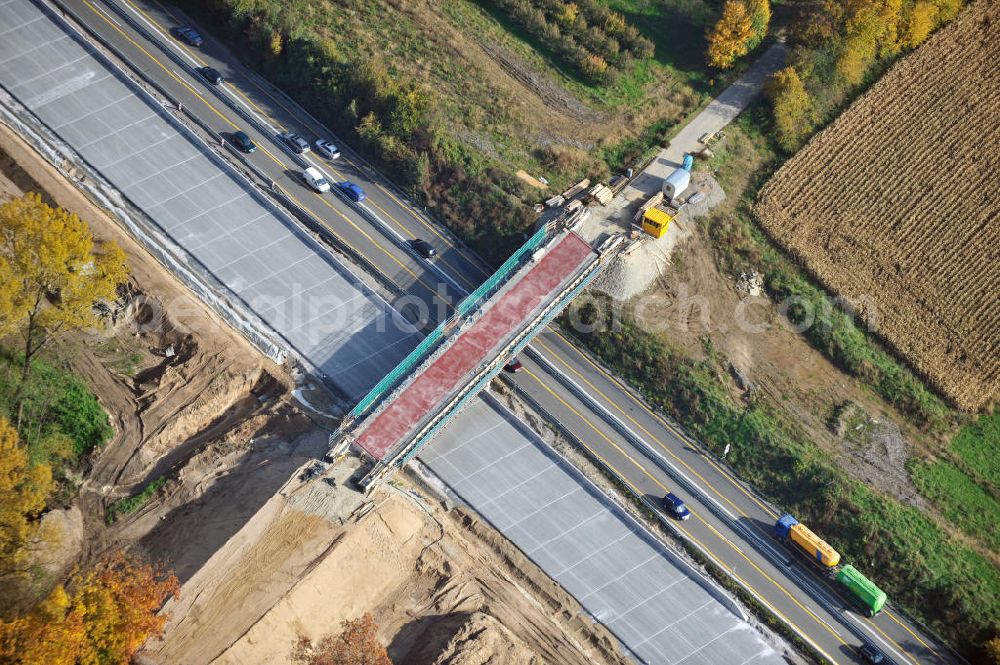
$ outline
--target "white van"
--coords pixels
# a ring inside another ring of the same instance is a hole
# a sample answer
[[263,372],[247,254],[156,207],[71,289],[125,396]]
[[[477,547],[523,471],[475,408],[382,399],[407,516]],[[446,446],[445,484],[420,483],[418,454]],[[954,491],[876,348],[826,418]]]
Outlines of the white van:
[[308,185],[316,191],[321,193],[330,191],[330,184],[315,167],[307,167],[303,173],[303,178]]

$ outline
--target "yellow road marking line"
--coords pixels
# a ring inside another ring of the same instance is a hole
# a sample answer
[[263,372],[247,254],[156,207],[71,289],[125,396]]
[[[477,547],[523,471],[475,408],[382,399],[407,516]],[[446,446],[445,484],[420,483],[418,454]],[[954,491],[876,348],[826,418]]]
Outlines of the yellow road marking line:
[[557,394],[536,375],[525,367],[525,372],[537,382],[551,395],[557,400],[567,409],[573,413],[591,428],[596,434],[602,438],[639,469],[651,480],[655,483],[666,493],[670,490],[655,477],[648,473],[642,465],[637,462],[634,458],[606,435],[589,420]]
[[[412,217],[444,241],[449,248],[458,249],[436,228],[414,212],[380,183],[373,179],[373,184],[393,200]],[[285,129],[282,124],[260,107],[243,91],[231,81],[227,84],[258,113],[280,128]],[[297,114],[249,76],[249,82],[271,100],[279,105],[295,119]],[[161,30],[170,33],[168,29],[130,0],[124,1]],[[466,278],[458,268],[447,259],[442,258],[442,262],[451,267],[456,277],[472,289],[478,285]],[[373,201],[368,202],[382,212],[411,238],[417,237],[387,211]],[[205,61],[195,52],[182,43],[179,43],[180,47],[198,63],[204,65]],[[324,164],[338,179],[345,180],[345,176],[330,164]],[[258,146],[271,158],[287,169],[287,165],[280,162],[262,146]],[[345,156],[346,162],[362,172],[361,167]],[[477,264],[473,264],[476,270],[483,273],[486,278],[490,276]],[[173,17],[167,8],[157,2],[165,13]]]
[[875,623],[874,618],[868,618],[867,621],[871,627],[872,627],[890,643],[897,647],[902,655],[914,665],[919,665],[918,661],[916,660],[908,653],[894,640],[890,637]]
[[[433,289],[419,276],[385,249],[368,234],[337,209],[319,193],[313,192],[314,196],[333,211],[380,250],[407,273],[413,277],[415,281],[421,284],[432,293],[434,293]],[[287,191],[281,188],[283,193],[291,200],[308,212],[308,208]],[[309,211],[311,215],[327,228],[332,231],[332,227],[323,220],[314,215]],[[354,247],[342,239],[340,240],[349,246]],[[385,273],[382,273],[385,278],[389,279]],[[336,238],[341,236],[335,234]]]
[[163,69],[168,75],[183,86],[215,112],[221,119],[234,129],[239,129],[229,119],[213,107],[193,88],[180,78],[143,47],[130,37],[121,29],[99,11],[87,0],[82,1],[99,17],[120,34],[127,40]]
[[[398,199],[391,191],[384,187],[380,183],[375,182],[376,186],[381,190],[402,208],[413,218],[442,240],[449,247],[458,250],[459,248],[433,224],[429,222],[420,215],[411,210],[410,206]],[[488,278],[492,275],[477,263],[471,261],[467,262],[472,265],[479,273]]]
[[890,612],[887,610],[883,613],[904,629],[915,639],[932,653],[940,658],[940,656],[935,649],[922,640],[915,632],[897,618]]
[[[661,441],[651,434],[618,406],[616,402],[602,393],[581,375],[570,368],[575,373],[610,403],[644,431],[666,451],[709,486],[721,498],[735,506],[686,463],[669,450]],[[629,391],[623,388],[619,389],[628,399],[663,425],[682,441],[686,441],[684,437],[668,422],[654,412],[642,401],[638,399]],[[773,517],[777,517],[777,513],[750,493],[740,484],[733,479],[708,457],[704,456],[706,460],[712,464],[730,484],[753,501],[767,513]],[[617,385],[618,381],[581,351],[574,346],[561,332],[552,328],[553,332],[563,340],[574,352],[591,366],[600,374]],[[569,367],[568,363],[559,358],[565,366]],[[537,343],[545,345],[540,339]],[[550,349],[553,354],[558,358],[557,354]]]
[[[799,636],[811,645],[814,649],[831,663],[837,662],[811,639],[806,632],[788,618],[769,602],[751,585],[717,557],[710,549],[688,531],[681,529],[690,539],[701,547],[703,551],[708,552],[715,563],[726,571],[735,579],[746,588],[752,591],[759,602],[766,606],[769,610],[797,632]],[[817,622],[833,634],[836,639],[843,645],[848,645],[831,627],[807,610],[810,616],[814,618]]]
[[536,343],[541,347],[546,350],[563,366],[575,375],[629,420],[652,440],[665,452],[680,463],[700,480],[720,498],[725,501],[736,510],[739,514],[744,515],[743,511],[727,497],[720,492],[700,474],[672,451],[657,437],[647,430],[642,424],[637,421],[578,371],[573,368],[542,340],[536,338]]
[[[670,491],[660,481],[596,427],[592,423],[547,386],[539,377],[529,370],[524,371],[530,376],[545,390],[579,418],[617,450],[648,478],[665,491]],[[843,644],[847,644],[840,635],[796,599],[781,585],[762,570],[728,539],[695,513],[691,513],[725,543],[738,553],[765,578],[784,593],[794,603],[815,620]],[[721,562],[711,549],[706,546],[691,534],[688,530],[677,524],[678,529],[712,556],[725,569],[748,588],[753,590],[760,597],[759,592],[739,577],[727,566]],[[588,451],[611,469],[638,495],[644,494],[641,490],[597,452],[584,444]],[[791,625],[795,625],[768,604],[769,608]],[[796,626],[796,630],[808,641],[807,634]],[[577,440],[583,441],[582,437],[576,436]],[[814,643],[813,645],[817,650],[823,653]]]
[[[203,103],[230,127],[235,130],[239,130],[239,127],[217,109],[199,93],[141,45],[134,40],[118,26],[94,7],[88,0],[82,0],[93,12],[161,68],[173,79],[180,84]],[[289,167],[276,158],[262,146],[257,146],[271,159],[284,169]]]

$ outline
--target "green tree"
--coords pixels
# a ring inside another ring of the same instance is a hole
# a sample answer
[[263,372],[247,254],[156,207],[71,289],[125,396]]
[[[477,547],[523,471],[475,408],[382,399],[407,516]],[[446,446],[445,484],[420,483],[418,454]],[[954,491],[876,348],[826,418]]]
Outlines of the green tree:
[[811,99],[802,81],[794,67],[789,66],[779,71],[769,79],[766,91],[771,101],[774,120],[778,142],[785,151],[792,152],[797,149],[813,127],[813,108]]
[[751,19],[753,35],[748,45],[748,51],[757,47],[766,37],[771,17],[771,10],[769,0],[745,0],[746,7]]
[[355,129],[359,137],[371,145],[378,145],[383,133],[382,126],[374,112],[370,112],[363,117]]
[[431,168],[429,154],[425,151],[421,151],[415,159],[411,160],[410,178],[409,178],[411,186],[423,197],[431,183]]
[[282,33],[278,31],[272,31],[268,44],[269,56],[273,59],[277,59],[282,54],[284,47],[284,39]]
[[589,81],[596,82],[601,82],[607,76],[608,70],[608,63],[600,56],[592,53],[589,53],[581,60],[580,65],[582,71]]
[[45,204],[37,194],[29,193],[0,206],[0,258],[6,273],[1,281],[10,283],[11,293],[4,297],[5,310],[0,312],[0,333],[20,332],[23,340],[23,362],[20,380],[14,401],[18,409],[18,422],[21,417],[20,393],[29,375],[31,363],[46,344],[63,331],[97,326],[99,318],[93,307],[95,301],[115,299],[117,286],[125,282],[128,274],[124,254],[114,242],[95,242],[88,226],[75,214]]
[[736,59],[747,53],[754,34],[751,16],[742,0],[727,0],[721,17],[712,30],[708,39],[708,63],[713,67],[724,69],[731,68]]

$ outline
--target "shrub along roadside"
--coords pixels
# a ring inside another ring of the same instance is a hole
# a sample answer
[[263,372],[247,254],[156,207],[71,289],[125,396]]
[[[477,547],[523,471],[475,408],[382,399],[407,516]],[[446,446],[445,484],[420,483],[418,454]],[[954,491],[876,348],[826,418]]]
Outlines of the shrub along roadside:
[[[602,361],[641,391],[646,400],[671,412],[708,446],[718,452],[728,443],[732,447],[727,459],[738,473],[818,532],[843,554],[844,559],[872,576],[895,600],[965,651],[989,638],[1000,625],[1000,571],[972,550],[954,543],[917,510],[872,491],[839,470],[769,403],[760,399],[746,409],[730,399],[721,380],[722,368],[711,361],[698,361],[677,353],[625,317],[617,329],[585,334],[566,328]],[[570,307],[584,324],[605,316],[608,305],[591,302]]]

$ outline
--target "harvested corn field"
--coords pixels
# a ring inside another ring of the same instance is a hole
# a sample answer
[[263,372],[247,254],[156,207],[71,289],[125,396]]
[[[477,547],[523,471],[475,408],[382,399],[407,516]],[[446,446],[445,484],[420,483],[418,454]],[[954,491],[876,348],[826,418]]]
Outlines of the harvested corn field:
[[837,294],[865,304],[879,334],[958,406],[969,411],[986,407],[1000,396],[1000,141],[1000,122],[1000,3],[979,0],[914,53],[897,64],[885,77],[778,171],[762,192],[755,211],[762,226]]

